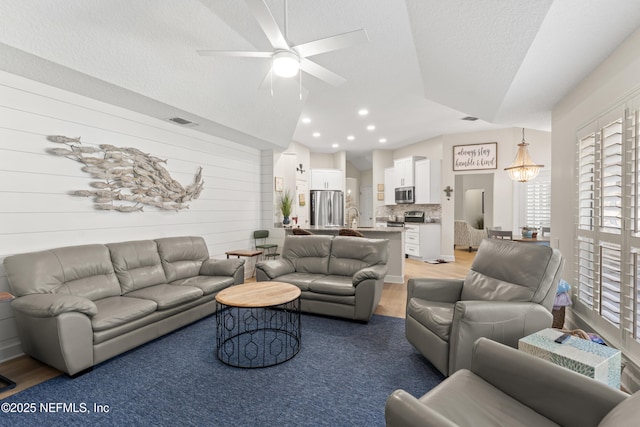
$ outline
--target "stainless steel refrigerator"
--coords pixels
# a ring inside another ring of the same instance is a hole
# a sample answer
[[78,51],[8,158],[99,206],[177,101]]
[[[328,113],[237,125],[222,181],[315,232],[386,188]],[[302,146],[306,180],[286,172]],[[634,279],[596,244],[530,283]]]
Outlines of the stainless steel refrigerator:
[[342,191],[322,190],[314,190],[310,192],[311,200],[311,225],[318,226],[344,226],[344,200]]

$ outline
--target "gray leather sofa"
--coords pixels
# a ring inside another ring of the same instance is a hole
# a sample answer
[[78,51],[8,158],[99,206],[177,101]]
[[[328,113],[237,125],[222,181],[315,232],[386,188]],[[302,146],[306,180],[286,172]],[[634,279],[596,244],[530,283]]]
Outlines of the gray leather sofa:
[[458,371],[418,399],[402,389],[394,391],[387,400],[385,411],[386,425],[390,427],[433,426],[465,426],[482,427],[509,426],[626,427],[637,426],[640,418],[640,392],[629,395],[592,379],[544,360],[485,338],[479,338],[474,345],[471,368]]
[[368,322],[380,300],[385,276],[387,272],[388,248],[388,240],[354,237],[319,235],[286,236],[281,258],[276,260],[261,261],[256,264],[256,281],[276,281],[289,283],[298,286],[301,290],[301,310],[306,312],[327,315]]
[[493,239],[484,239],[481,243],[471,268],[465,279],[447,279],[413,278],[408,281],[405,331],[408,341],[445,375],[452,375],[456,370],[470,367],[472,345],[478,337],[486,337],[516,348],[519,338],[552,326],[553,318],[551,312],[563,264],[563,258],[558,250],[546,246]]
[[4,263],[11,291],[17,297],[12,303],[23,352],[72,376],[108,359],[215,312],[216,307],[215,296],[218,291],[244,281],[244,259],[218,260],[210,259],[205,241],[200,237],[174,237],[151,240],[66,247],[5,257]]

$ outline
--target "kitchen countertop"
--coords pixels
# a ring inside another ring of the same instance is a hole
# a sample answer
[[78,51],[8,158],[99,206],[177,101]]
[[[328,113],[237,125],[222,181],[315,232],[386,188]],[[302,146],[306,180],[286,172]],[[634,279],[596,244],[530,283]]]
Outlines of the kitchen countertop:
[[[363,233],[370,232],[375,232],[396,233],[405,231],[405,227],[359,227],[354,229]],[[338,233],[340,229],[346,229],[350,227],[336,227],[314,226],[309,226],[307,227],[300,227],[306,230],[312,231],[334,231]]]

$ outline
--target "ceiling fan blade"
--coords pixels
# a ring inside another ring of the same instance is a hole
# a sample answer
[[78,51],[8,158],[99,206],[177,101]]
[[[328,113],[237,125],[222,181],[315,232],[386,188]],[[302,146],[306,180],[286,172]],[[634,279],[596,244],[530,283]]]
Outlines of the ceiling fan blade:
[[367,33],[364,29],[358,30],[301,44],[293,47],[298,53],[301,58],[307,57],[335,50],[347,48],[360,43],[364,43],[369,41]]
[[290,48],[275,20],[264,0],[245,0],[246,3],[251,10],[262,29],[273,47],[280,50],[290,50]]
[[209,50],[195,50],[201,56],[221,56],[242,57],[265,58],[271,58],[274,52],[264,52],[242,51],[231,51]]
[[302,58],[300,61],[300,65],[301,69],[309,74],[330,84],[334,86],[339,86],[345,83],[346,79],[339,75],[307,59]]

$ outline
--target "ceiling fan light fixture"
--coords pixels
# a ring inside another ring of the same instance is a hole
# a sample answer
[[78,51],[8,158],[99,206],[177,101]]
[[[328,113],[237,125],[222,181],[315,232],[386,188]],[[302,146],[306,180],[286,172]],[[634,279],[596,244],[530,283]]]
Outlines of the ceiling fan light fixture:
[[288,78],[292,77],[298,74],[300,67],[300,62],[298,57],[294,53],[287,51],[281,51],[274,54],[273,59],[273,72],[277,75],[281,77]]

